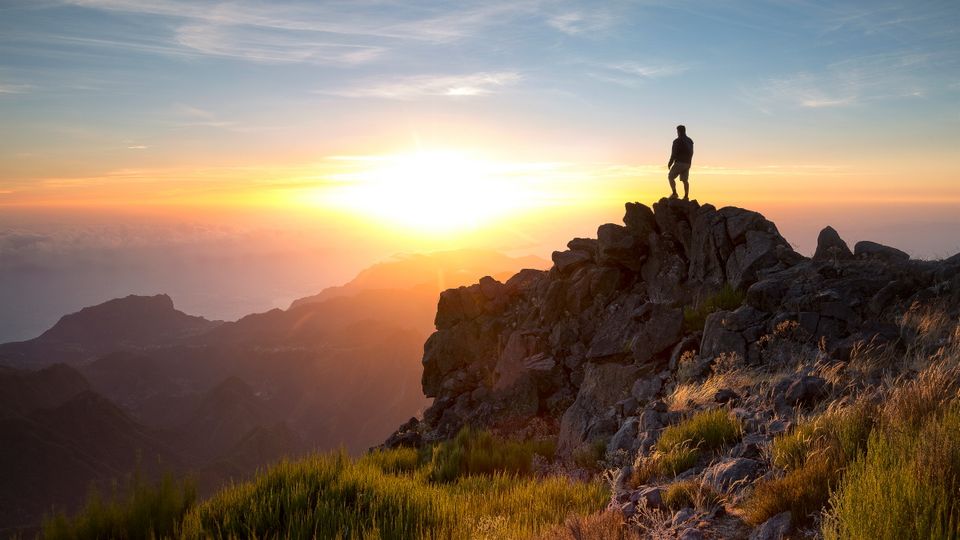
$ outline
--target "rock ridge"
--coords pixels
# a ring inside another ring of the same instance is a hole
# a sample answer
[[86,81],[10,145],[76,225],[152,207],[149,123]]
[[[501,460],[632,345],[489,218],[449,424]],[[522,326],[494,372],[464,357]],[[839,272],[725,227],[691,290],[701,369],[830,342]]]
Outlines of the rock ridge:
[[[770,220],[752,210],[664,198],[651,206],[627,202],[622,224],[609,223],[599,226],[596,238],[575,238],[553,256],[550,270],[523,270],[504,282],[486,276],[473,285],[446,290],[439,296],[435,330],[424,345],[422,389],[434,402],[420,419],[413,419],[392,435],[385,445],[416,444],[450,437],[465,425],[521,433],[536,419],[557,434],[559,455],[567,457],[597,440],[633,451],[649,445],[650,425],[645,425],[644,411],[684,379],[703,375],[717,359],[732,355],[747,363],[764,363],[773,354],[767,337],[786,322],[819,350],[824,360],[844,361],[858,343],[889,344],[900,340],[892,318],[915,302],[946,298],[956,307],[960,289],[960,256],[942,261],[913,261],[905,252],[871,242],[860,242],[853,253],[831,226],[820,233],[816,255],[811,259],[798,254]],[[742,303],[713,311],[698,323],[692,313],[724,291],[739,291]],[[815,383],[793,389],[791,406],[816,397]]]

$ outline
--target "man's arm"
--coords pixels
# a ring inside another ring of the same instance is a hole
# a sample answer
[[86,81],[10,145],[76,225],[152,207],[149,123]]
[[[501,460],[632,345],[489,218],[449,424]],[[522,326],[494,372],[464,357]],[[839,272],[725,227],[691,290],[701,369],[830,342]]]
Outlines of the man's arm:
[[671,154],[668,163],[668,168],[672,167],[672,165],[675,161],[676,159],[677,141],[674,141],[671,148]]

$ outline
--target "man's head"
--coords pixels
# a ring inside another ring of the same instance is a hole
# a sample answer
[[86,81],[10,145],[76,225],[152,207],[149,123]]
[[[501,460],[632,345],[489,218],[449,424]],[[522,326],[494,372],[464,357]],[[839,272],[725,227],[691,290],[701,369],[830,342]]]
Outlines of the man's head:
[[676,128],[677,132],[679,136],[685,136],[686,134],[686,129],[684,125],[678,125]]

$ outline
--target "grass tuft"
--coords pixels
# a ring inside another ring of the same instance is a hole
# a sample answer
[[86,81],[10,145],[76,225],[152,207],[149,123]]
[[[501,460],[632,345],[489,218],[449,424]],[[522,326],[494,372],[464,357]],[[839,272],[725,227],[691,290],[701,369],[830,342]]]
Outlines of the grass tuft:
[[704,512],[709,512],[721,505],[722,497],[711,486],[701,481],[689,479],[670,484],[666,489],[663,495],[663,502],[669,509],[676,511],[685,507],[691,507]]
[[42,527],[44,538],[55,540],[91,540],[109,538],[168,538],[175,534],[183,517],[196,501],[196,489],[192,480],[176,481],[171,474],[164,475],[157,484],[144,481],[139,473],[134,473],[125,496],[115,491],[111,500],[105,500],[94,490],[83,507],[72,519],[61,512],[44,520]]
[[284,462],[273,467],[253,481],[226,488],[192,510],[183,521],[183,538],[450,538],[529,538],[556,526],[570,513],[589,514],[601,510],[610,498],[602,482],[581,483],[557,476],[538,479],[505,472],[459,476],[448,482],[431,481],[431,466],[424,465],[412,471],[389,473],[384,470],[384,463],[409,463],[410,455],[395,459],[385,456],[386,452],[353,460],[342,453],[318,455],[296,462]]
[[505,440],[494,436],[488,431],[478,431],[465,427],[452,439],[441,443],[434,447],[431,462],[431,479],[435,481],[448,482],[465,475],[490,474],[501,472],[512,474],[529,474],[531,470],[533,454],[539,454],[552,460],[555,453],[555,442],[546,440],[518,441]]
[[725,284],[717,293],[709,296],[695,307],[688,307],[684,309],[684,327],[687,332],[702,331],[704,327],[707,316],[714,312],[719,311],[733,310],[741,306],[746,296],[744,291],[736,289],[729,284]]
[[740,422],[727,411],[722,409],[715,409],[696,413],[690,418],[680,423],[664,429],[657,443],[657,449],[667,454],[674,449],[683,446],[704,450],[713,450],[738,441],[742,435],[742,427]]

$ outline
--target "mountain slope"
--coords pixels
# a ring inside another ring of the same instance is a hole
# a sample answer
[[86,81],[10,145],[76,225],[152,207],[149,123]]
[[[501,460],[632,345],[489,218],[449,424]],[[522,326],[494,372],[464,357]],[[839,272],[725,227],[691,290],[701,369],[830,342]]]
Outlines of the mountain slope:
[[85,391],[53,408],[34,410],[30,414],[0,420],[0,502],[0,528],[34,527],[43,513],[50,511],[51,505],[68,510],[76,509],[95,482],[106,488],[111,481],[120,479],[138,466],[148,478],[156,476],[162,470],[183,471],[183,462],[149,431],[129,418],[117,407],[99,395]]
[[338,296],[350,296],[366,290],[405,289],[424,289],[437,293],[448,288],[474,282],[481,277],[489,275],[499,279],[505,279],[521,268],[547,268],[549,262],[534,256],[510,257],[494,251],[465,249],[424,254],[405,254],[376,264],[362,271],[352,280],[344,285],[328,288],[315,295],[295,300],[290,307],[295,308],[305,304],[321,302]]
[[111,300],[62,317],[55,325],[36,338],[26,341],[0,344],[0,361],[9,365],[35,366],[56,363],[80,363],[92,360],[98,356],[120,350],[138,350],[171,343],[209,330],[217,326],[220,321],[211,321],[176,310],[170,297],[162,294],[148,297],[131,295],[124,298]]

